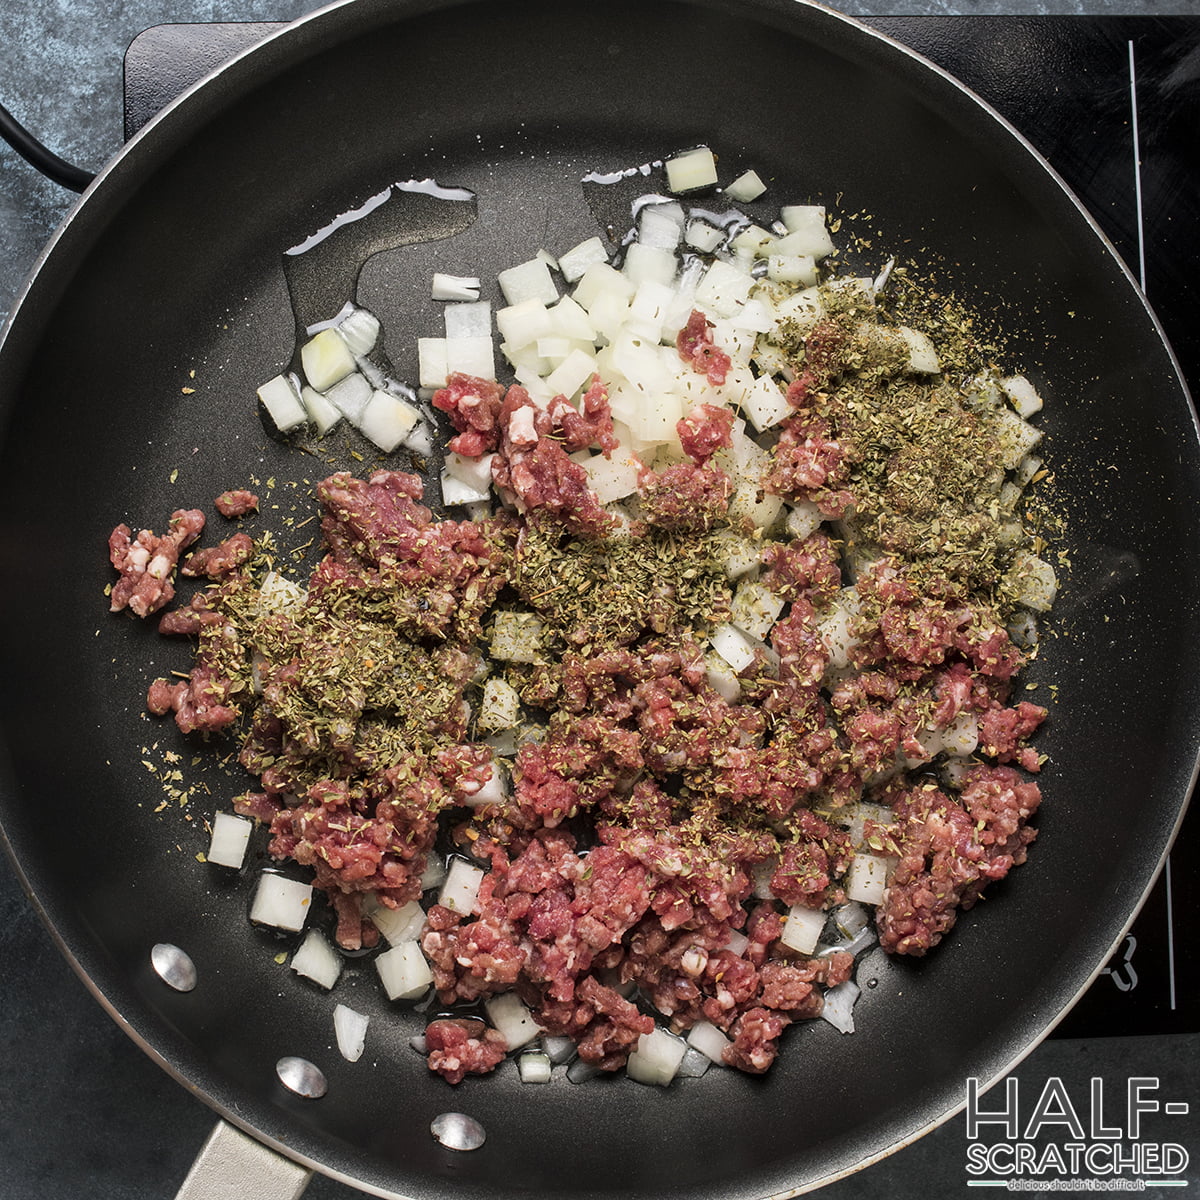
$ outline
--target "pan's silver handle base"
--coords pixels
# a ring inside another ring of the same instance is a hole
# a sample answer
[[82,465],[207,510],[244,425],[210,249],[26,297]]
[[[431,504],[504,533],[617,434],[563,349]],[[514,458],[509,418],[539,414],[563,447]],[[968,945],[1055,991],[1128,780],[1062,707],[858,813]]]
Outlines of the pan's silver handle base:
[[174,1200],[297,1200],[305,1190],[312,1176],[310,1170],[278,1154],[224,1121],[218,1121],[194,1162]]

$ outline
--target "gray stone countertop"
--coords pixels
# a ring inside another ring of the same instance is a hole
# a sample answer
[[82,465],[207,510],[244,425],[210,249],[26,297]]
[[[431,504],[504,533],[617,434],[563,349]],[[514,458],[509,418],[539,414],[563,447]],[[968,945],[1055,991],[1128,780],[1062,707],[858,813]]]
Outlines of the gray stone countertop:
[[[59,953],[17,884],[7,860],[0,856],[0,1199],[53,1200],[63,1197],[145,1200],[172,1195],[213,1123],[211,1111],[144,1056],[97,1005]],[[306,0],[4,0],[0,7],[0,101],[62,157],[94,170],[120,147],[122,132],[122,57],[129,42],[144,29],[164,22],[290,20],[315,7]],[[1047,1041],[1016,1072],[1028,1094],[1037,1095],[1051,1079],[1061,1079],[1070,1097],[1087,1099],[1089,1079],[1102,1078],[1112,1094],[1122,1091],[1131,1075],[1159,1079],[1163,1098],[1192,1103],[1191,1116],[1171,1131],[1195,1160],[1180,1176],[1200,1185],[1200,1139],[1194,1114],[1200,1094],[1200,1035],[1172,1035]],[[908,1200],[979,1195],[967,1187],[965,1123],[961,1114],[904,1151],[820,1193],[832,1200]],[[0,142],[0,318],[6,314],[39,252],[73,202],[73,196],[41,177]],[[853,15],[1062,14],[1166,15],[1200,13],[1197,3],[1144,0],[1052,0],[1046,3],[997,3],[992,0],[844,0],[832,6]],[[347,1200],[361,1193],[319,1177],[306,1194],[316,1200]]]

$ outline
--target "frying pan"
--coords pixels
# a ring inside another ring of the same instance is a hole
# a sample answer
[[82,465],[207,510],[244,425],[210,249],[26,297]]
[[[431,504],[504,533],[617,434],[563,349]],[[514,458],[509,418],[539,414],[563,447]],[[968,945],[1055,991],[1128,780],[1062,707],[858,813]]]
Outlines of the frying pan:
[[[1049,1030],[1102,965],[1150,886],[1185,804],[1196,770],[1197,535],[1190,513],[1200,493],[1196,424],[1176,364],[1139,292],[1090,220],[1024,142],[938,70],[841,16],[786,0],[619,3],[353,2],[308,18],[232,63],[154,122],[106,171],[54,240],[11,321],[0,355],[2,541],[7,581],[0,604],[3,835],[23,882],[74,966],[106,1007],[157,1061],[234,1123],[290,1156],[376,1194],[409,1196],[760,1197],[813,1188],[910,1141],[962,1105],[965,1078],[998,1079]],[[597,230],[579,178],[644,163],[705,141],[730,171],[751,165],[772,182],[772,203],[811,201],[869,215],[877,244],[936,261],[961,295],[1003,311],[1010,367],[1025,370],[1052,400],[1045,415],[1071,572],[1031,679],[1061,696],[1038,747],[1048,755],[1040,838],[1029,861],[922,962],[864,961],[856,1035],[845,1039],[820,1022],[792,1032],[778,1065],[762,1080],[721,1071],[659,1091],[621,1079],[528,1089],[509,1071],[450,1090],[406,1046],[420,1020],[380,1000],[369,963],[352,964],[335,997],[372,1014],[372,1053],[351,1065],[331,1050],[331,1000],[276,964],[282,945],[245,921],[251,882],[196,863],[205,818],[245,784],[201,753],[188,806],[162,805],[168,754],[190,761],[197,748],[140,712],[146,682],[187,664],[187,647],[106,612],[104,536],[118,520],[147,525],[250,479],[261,480],[280,519],[310,513],[309,481],[350,461],[341,446],[314,462],[265,436],[250,397],[288,359],[296,322],[281,253],[397,179],[433,178],[478,196],[471,223],[454,237],[385,249],[364,264],[357,295],[384,319],[388,352],[400,375],[412,375],[415,336],[435,332],[423,292],[432,266],[490,278],[540,245],[560,250]],[[488,1133],[481,1150],[455,1154],[429,1137],[430,1119],[451,1108],[478,1118]],[[273,1066],[286,1053],[316,1060],[330,1080],[326,1097],[309,1102],[280,1088]],[[149,969],[151,945],[181,944],[199,968],[195,991],[171,992]]]

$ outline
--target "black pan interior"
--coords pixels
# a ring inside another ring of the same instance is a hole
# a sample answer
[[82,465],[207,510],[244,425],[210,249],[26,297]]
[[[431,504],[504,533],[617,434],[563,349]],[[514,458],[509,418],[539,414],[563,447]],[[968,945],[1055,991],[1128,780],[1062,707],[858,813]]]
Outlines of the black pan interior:
[[[786,2],[386,3],[364,0],[306,21],[224,72],[136,141],[63,232],[15,317],[0,359],[0,391],[7,423],[0,470],[2,724],[7,750],[0,817],[27,885],[77,965],[138,1041],[228,1116],[291,1152],[373,1192],[410,1196],[757,1197],[812,1185],[900,1145],[963,1102],[966,1076],[991,1079],[1034,1044],[1098,968],[1151,881],[1190,787],[1196,756],[1198,542],[1193,513],[1200,489],[1195,421],[1172,358],[1128,276],[1071,199],[1023,145],[953,83],[884,40],[824,11]],[[438,333],[438,309],[423,298],[431,269],[492,277],[539,246],[560,251],[597,230],[579,179],[648,162],[704,141],[719,151],[724,178],[753,166],[771,185],[760,211],[799,201],[867,215],[879,253],[936,259],[959,292],[998,310],[1010,335],[1010,361],[1044,388],[1055,508],[1067,517],[1065,590],[1029,680],[1059,693],[1043,738],[1046,801],[1032,858],[923,963],[866,962],[853,1037],[818,1022],[791,1033],[778,1066],[763,1080],[717,1071],[661,1091],[621,1080],[522,1088],[511,1071],[450,1090],[406,1045],[420,1020],[381,1000],[370,963],[352,964],[332,999],[275,962],[280,945],[245,921],[251,882],[199,864],[203,820],[246,783],[141,709],[148,680],[187,665],[187,648],[107,612],[105,536],[117,521],[161,528],[168,514],[255,479],[267,497],[263,525],[311,515],[311,484],[334,468],[359,466],[345,442],[304,457],[264,436],[253,390],[288,361],[294,332],[281,252],[395,180],[431,178],[478,194],[478,216],[459,237],[378,254],[364,268],[358,298],[383,317],[389,355],[402,376],[415,374],[415,337]],[[195,992],[173,994],[149,972],[148,948],[159,940],[184,945],[200,968]],[[368,1055],[352,1066],[337,1055],[330,1016],[336,999],[372,1014]],[[472,1155],[443,1150],[428,1134],[431,1117],[452,1108],[479,1118],[489,1140]],[[282,1054],[307,1055],[329,1074],[329,1095],[313,1103],[288,1095],[272,1070]],[[174,753],[193,793],[184,807],[163,790]]]

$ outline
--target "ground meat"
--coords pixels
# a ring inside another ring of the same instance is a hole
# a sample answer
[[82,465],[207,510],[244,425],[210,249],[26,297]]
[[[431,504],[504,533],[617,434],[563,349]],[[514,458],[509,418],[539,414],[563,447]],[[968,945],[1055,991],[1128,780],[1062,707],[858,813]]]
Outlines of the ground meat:
[[731,434],[734,417],[733,409],[702,403],[691,410],[687,417],[681,418],[676,427],[682,448],[686,454],[698,464],[703,465],[718,449],[732,447]]
[[149,687],[147,697],[147,709],[156,716],[174,712],[176,724],[183,733],[211,733],[220,731],[232,725],[239,715],[239,708],[227,702],[233,693],[233,682],[222,677],[210,666],[198,665],[191,671],[187,680],[173,683],[161,678],[154,680]]
[[110,610],[116,612],[128,607],[136,616],[145,617],[165,606],[174,596],[173,573],[180,555],[203,531],[206,519],[200,510],[178,510],[170,517],[168,534],[160,536],[144,529],[133,539],[129,526],[122,524],[115,528],[109,538],[110,561],[121,576],[111,591]]
[[701,310],[693,310],[688,320],[677,336],[676,345],[680,358],[697,372],[706,376],[715,387],[724,384],[731,365],[730,356],[714,344],[711,324]]
[[254,552],[253,540],[246,533],[237,533],[217,545],[196,550],[186,559],[181,568],[181,574],[191,577],[203,575],[214,581],[236,570],[250,560]]
[[983,768],[971,778],[958,803],[929,783],[908,790],[897,784],[888,794],[899,826],[900,858],[877,914],[881,944],[891,952],[921,955],[939,942],[955,923],[959,909],[971,908],[987,883],[1004,877],[1012,866],[1024,860],[1026,847],[1036,833],[1025,824],[1038,805],[1041,795],[1035,783],[1021,783],[1012,768]]
[[648,522],[666,529],[685,531],[706,531],[724,518],[733,489],[731,478],[719,466],[680,463],[658,472],[643,470],[639,479],[642,512]]
[[215,498],[214,505],[220,514],[227,518],[234,518],[258,510],[259,500],[257,495],[245,489],[227,490]]
[[835,519],[842,517],[854,500],[847,486],[849,473],[846,450],[840,442],[829,434],[828,423],[804,413],[783,421],[778,442],[773,449],[771,466],[766,479],[766,490],[790,501],[813,501],[825,517]]
[[553,398],[548,406],[547,411],[566,451],[573,452],[595,446],[608,456],[619,446],[614,430],[607,389],[597,373],[584,393],[579,409],[562,395]]
[[434,407],[448,413],[458,435],[449,442],[450,449],[467,457],[476,458],[498,447],[500,440],[499,416],[504,397],[504,389],[498,383],[459,373],[449,375],[446,387],[436,390],[432,399]]
[[508,1051],[507,1043],[499,1032],[475,1022],[450,1019],[438,1019],[426,1026],[425,1036],[429,1069],[443,1076],[449,1084],[458,1084],[469,1074],[486,1074],[493,1070],[505,1057]]

